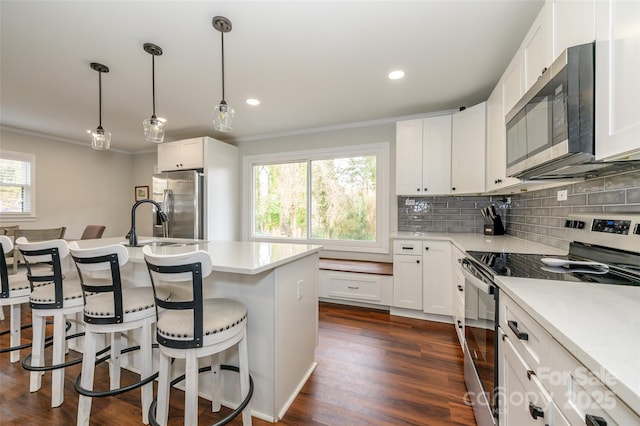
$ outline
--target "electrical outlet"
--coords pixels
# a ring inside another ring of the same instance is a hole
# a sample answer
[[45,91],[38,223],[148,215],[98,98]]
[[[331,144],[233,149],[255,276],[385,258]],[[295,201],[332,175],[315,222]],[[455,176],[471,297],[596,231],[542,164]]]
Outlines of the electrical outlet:
[[415,199],[406,199],[405,201],[405,205],[408,206],[414,206],[415,204]]
[[301,300],[303,297],[303,280],[301,280],[297,282],[297,300]]
[[568,196],[568,190],[564,189],[566,190],[561,190],[557,191],[557,201],[566,201]]

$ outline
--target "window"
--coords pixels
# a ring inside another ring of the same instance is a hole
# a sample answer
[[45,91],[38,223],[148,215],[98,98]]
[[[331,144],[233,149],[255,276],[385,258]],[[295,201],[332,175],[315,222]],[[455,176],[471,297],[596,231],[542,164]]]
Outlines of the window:
[[388,247],[388,214],[389,210],[388,175],[388,144],[373,144],[326,150],[316,150],[293,153],[264,155],[245,157],[246,182],[251,182],[251,190],[244,192],[251,195],[245,201],[250,207],[250,238],[254,240],[270,241],[277,240],[322,244],[326,249],[369,251],[385,251]]
[[35,155],[5,151],[0,152],[0,153],[0,217],[7,219],[18,219],[22,217],[31,217],[35,216]]

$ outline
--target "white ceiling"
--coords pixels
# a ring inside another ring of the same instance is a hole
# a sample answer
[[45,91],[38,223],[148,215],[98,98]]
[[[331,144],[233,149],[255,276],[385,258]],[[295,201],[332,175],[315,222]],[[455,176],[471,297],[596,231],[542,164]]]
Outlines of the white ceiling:
[[[42,133],[66,140],[88,142],[87,130],[98,125],[98,73],[90,68],[90,62],[99,62],[111,68],[103,77],[103,127],[113,133],[112,148],[132,152],[155,150],[142,136],[142,121],[151,115],[151,56],[142,49],[143,42],[158,44],[165,52],[156,59],[156,115],[167,118],[167,141],[206,135],[231,142],[239,142],[323,127],[413,115],[473,105],[487,98],[541,7],[544,0],[451,1],[57,1],[1,0],[0,124],[10,128]],[[225,35],[225,100],[237,110],[232,133],[218,133],[212,126],[211,111],[221,98],[220,33],[213,29],[210,19],[218,14],[230,18],[234,29]],[[392,82],[386,76],[393,69],[404,69],[406,77]],[[251,96],[263,101],[259,107],[250,107],[244,101]]]

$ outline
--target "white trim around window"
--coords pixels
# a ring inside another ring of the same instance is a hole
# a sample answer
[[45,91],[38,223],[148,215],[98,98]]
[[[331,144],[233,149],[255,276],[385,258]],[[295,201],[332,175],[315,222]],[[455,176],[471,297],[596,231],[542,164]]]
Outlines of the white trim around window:
[[22,212],[12,212],[0,211],[0,218],[4,222],[8,222],[31,221],[36,219],[36,156],[33,154],[8,151],[0,151],[0,159],[17,161],[27,163],[27,174],[22,181],[8,183],[0,182],[4,186],[24,187],[24,207],[26,211]]
[[[291,243],[316,244],[322,245],[325,250],[365,252],[374,253],[389,253],[389,226],[390,202],[389,185],[390,179],[389,172],[389,142],[379,143],[289,152],[263,154],[243,156],[243,195],[242,199],[243,211],[243,240]],[[376,156],[376,241],[331,240],[307,238],[303,239],[269,237],[253,238],[253,225],[254,209],[253,166],[259,164],[270,164],[349,157],[354,156]]]

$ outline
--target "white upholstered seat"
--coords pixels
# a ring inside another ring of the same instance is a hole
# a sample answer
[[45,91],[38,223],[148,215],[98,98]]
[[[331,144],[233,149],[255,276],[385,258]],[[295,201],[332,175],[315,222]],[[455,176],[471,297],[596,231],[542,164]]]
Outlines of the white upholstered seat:
[[[241,411],[244,426],[251,426],[251,415],[250,402],[252,387],[249,371],[246,333],[247,313],[245,306],[234,300],[217,298],[209,299],[203,297],[203,279],[212,273],[212,263],[209,254],[203,251],[198,251],[172,255],[154,255],[150,247],[144,246],[143,251],[150,274],[152,283],[156,291],[156,303],[158,307],[157,338],[160,349],[160,359],[157,404],[155,412],[149,412],[161,426],[167,424],[169,413],[169,402],[172,359],[185,359],[185,425],[196,425],[198,418],[198,386],[199,358],[207,357],[211,359],[211,375],[212,411],[220,411],[220,371],[219,354],[236,345],[238,349],[241,399],[240,408],[224,419],[231,419]],[[161,288],[176,288],[181,286],[186,287],[174,301],[173,295],[169,300],[157,300],[157,291]],[[238,369],[223,366],[224,369]]]

